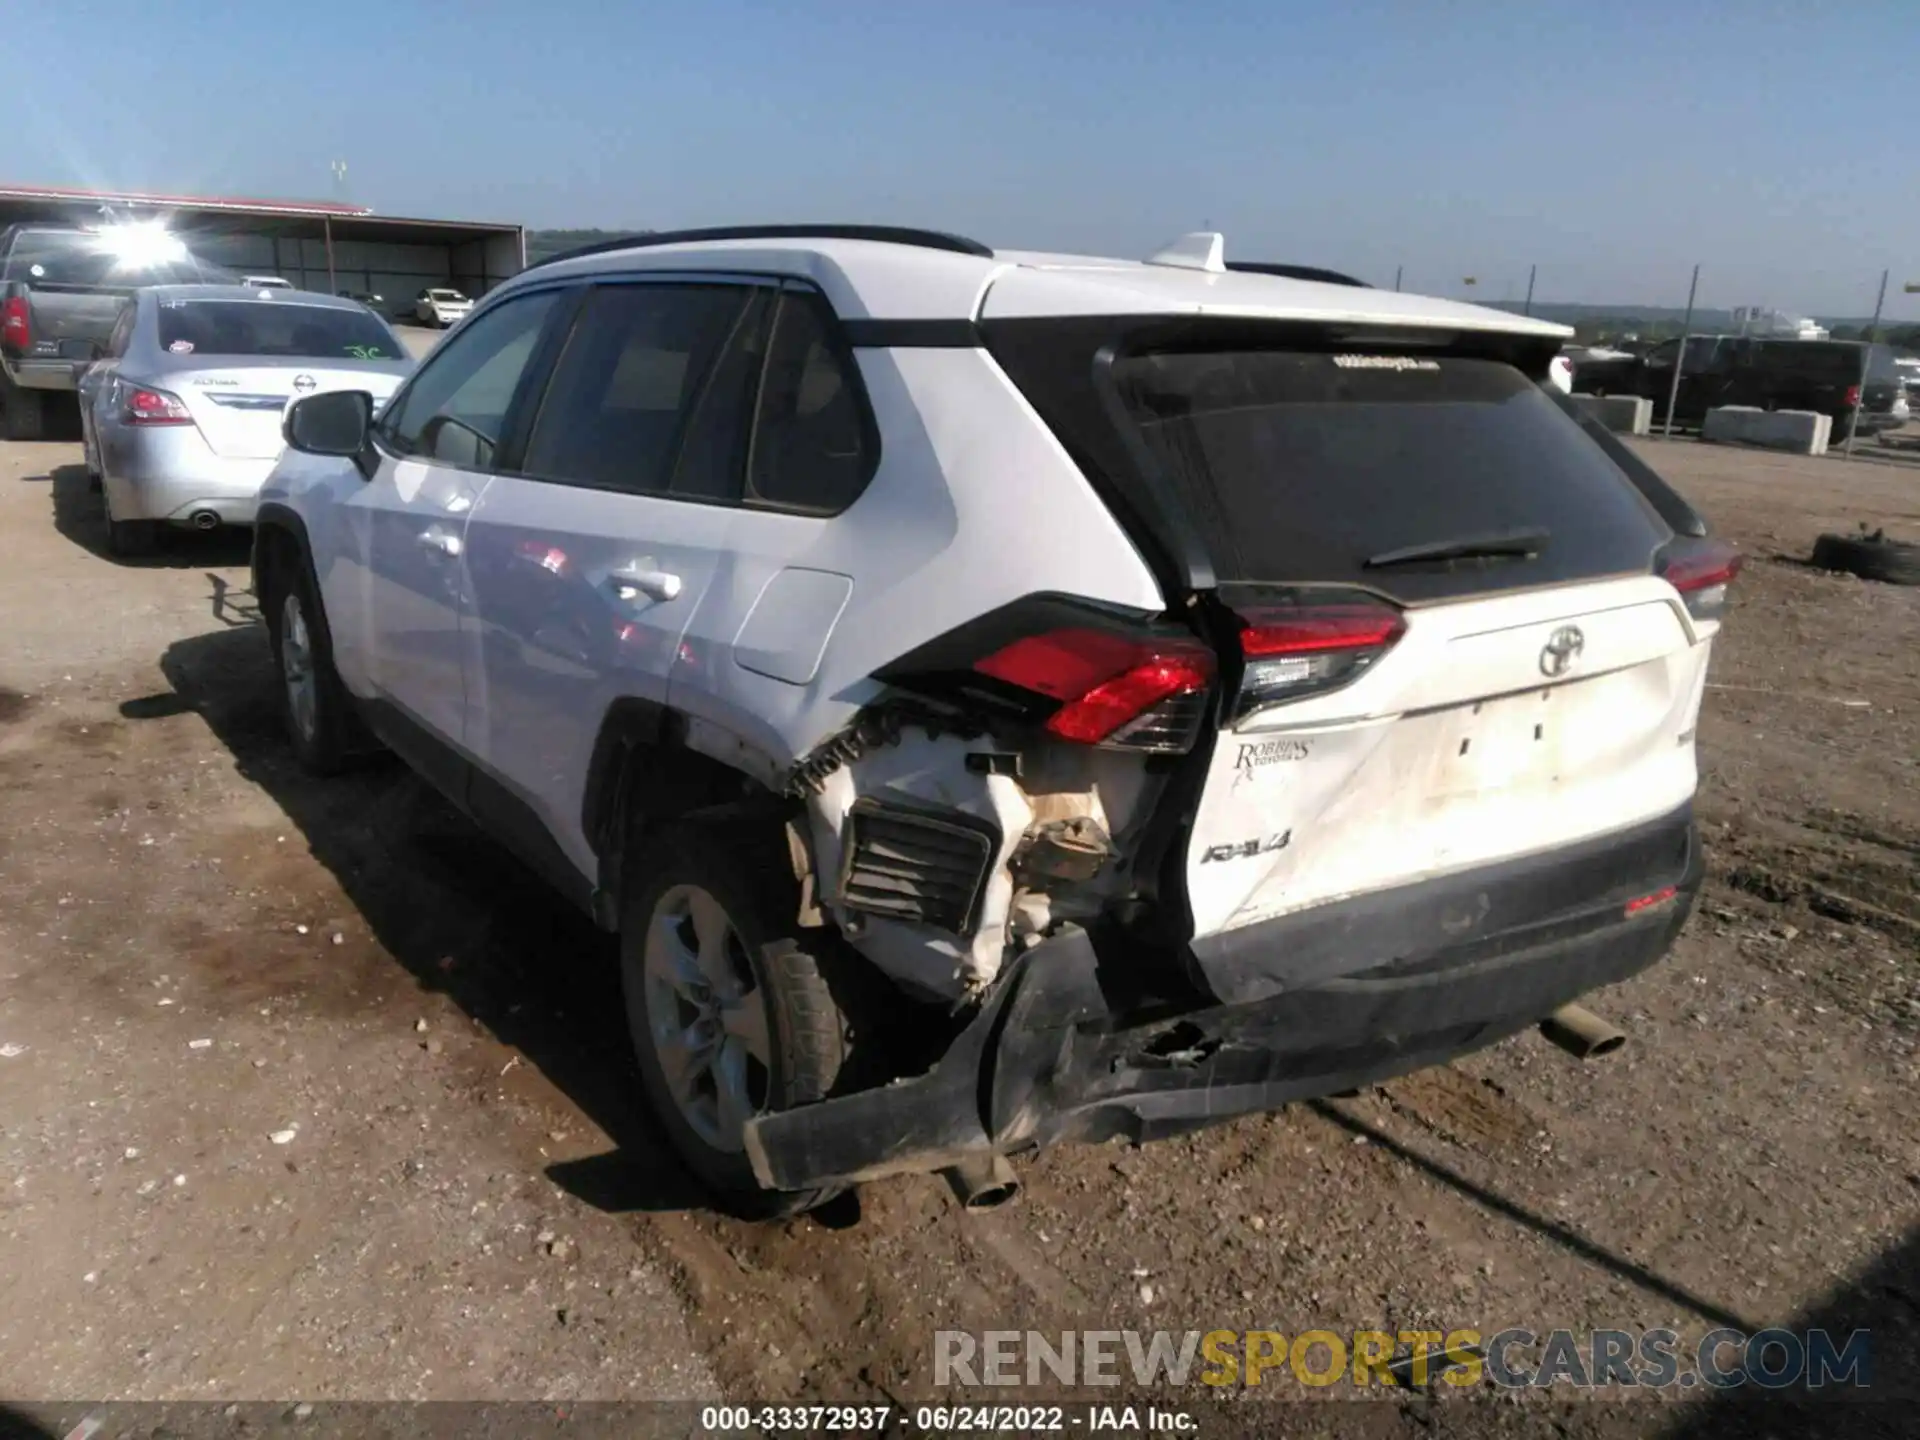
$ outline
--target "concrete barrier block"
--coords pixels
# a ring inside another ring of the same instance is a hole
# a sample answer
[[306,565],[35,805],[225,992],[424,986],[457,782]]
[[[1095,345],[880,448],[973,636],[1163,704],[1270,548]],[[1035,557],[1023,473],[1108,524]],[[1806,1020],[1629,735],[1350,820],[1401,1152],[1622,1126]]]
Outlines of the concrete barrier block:
[[1823,413],[1806,411],[1765,411],[1756,407],[1730,406],[1710,409],[1705,416],[1700,437],[1706,442],[1744,444],[1815,456],[1825,454],[1831,437],[1832,419]]
[[1639,436],[1649,435],[1651,429],[1654,403],[1650,398],[1627,396],[1600,396],[1577,394],[1570,398],[1579,409],[1615,433]]

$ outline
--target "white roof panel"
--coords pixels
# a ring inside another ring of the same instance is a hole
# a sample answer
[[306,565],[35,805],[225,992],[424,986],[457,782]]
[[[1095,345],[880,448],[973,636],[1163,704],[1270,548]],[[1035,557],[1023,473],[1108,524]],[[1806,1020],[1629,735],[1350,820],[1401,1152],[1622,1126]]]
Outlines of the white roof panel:
[[1494,331],[1564,339],[1574,334],[1569,327],[1480,306],[1414,294],[1232,271],[1222,273],[1120,262],[1089,262],[1086,268],[1068,268],[1049,256],[1047,266],[1012,266],[991,284],[981,319],[1102,314],[1195,314],[1332,323],[1379,324]]
[[1121,314],[1135,315],[1182,314],[1484,330],[1566,339],[1571,328],[1492,309],[1425,296],[1242,272],[1215,272],[1109,258],[1023,251],[998,252],[989,258],[870,239],[713,240],[615,250],[535,268],[529,280],[622,271],[715,271],[801,277],[820,285],[842,318],[892,320],[1033,318]]

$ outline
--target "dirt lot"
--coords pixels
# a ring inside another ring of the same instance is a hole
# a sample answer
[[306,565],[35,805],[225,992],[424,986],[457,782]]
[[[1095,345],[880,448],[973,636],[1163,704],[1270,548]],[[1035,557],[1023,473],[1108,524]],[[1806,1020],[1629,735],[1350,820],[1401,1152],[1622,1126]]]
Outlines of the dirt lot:
[[[637,1108],[605,944],[398,768],[317,784],[296,774],[276,737],[266,645],[250,608],[241,542],[191,536],[159,563],[129,569],[103,558],[100,515],[68,444],[0,446],[0,1242],[0,1395],[24,1398],[726,1398],[909,1401],[931,1395],[935,1330],[1677,1327],[1793,1321],[1872,1326],[1882,1376],[1916,1352],[1920,1323],[1920,592],[1837,578],[1799,564],[1817,533],[1866,520],[1920,538],[1920,471],[1652,443],[1647,452],[1752,557],[1715,664],[1701,735],[1711,888],[1672,959],[1597,1002],[1633,1036],[1612,1059],[1581,1067],[1530,1034],[1452,1068],[1144,1150],[1071,1148],[1030,1164],[1017,1206],[966,1217],[935,1179],[885,1182],[824,1217],[756,1230],[703,1211]],[[1387,1402],[1411,1433],[1483,1433],[1528,1407],[1449,1394]],[[1685,1418],[1665,1405],[1639,1411],[1636,1430]],[[1597,1407],[1573,1407],[1561,1433],[1589,1433]]]

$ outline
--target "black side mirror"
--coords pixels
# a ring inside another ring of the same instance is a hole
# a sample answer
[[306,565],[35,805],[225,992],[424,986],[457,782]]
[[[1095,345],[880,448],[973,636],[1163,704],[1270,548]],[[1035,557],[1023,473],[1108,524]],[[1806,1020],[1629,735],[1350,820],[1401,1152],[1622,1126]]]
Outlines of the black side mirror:
[[364,473],[368,473],[373,399],[367,391],[329,391],[298,399],[288,408],[283,423],[283,438],[289,447],[303,453],[354,459]]

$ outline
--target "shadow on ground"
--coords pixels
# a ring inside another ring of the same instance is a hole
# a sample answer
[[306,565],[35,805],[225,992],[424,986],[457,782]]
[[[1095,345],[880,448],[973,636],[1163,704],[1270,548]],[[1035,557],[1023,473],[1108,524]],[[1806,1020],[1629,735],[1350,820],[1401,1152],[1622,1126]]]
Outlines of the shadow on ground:
[[[1856,1331],[1866,1331],[1864,1387],[1840,1379],[1813,1389],[1802,1382],[1771,1390],[1749,1382],[1689,1405],[1656,1433],[1660,1440],[1721,1440],[1725,1437],[1767,1436],[1774,1440],[1821,1440],[1830,1437],[1910,1436],[1920,1432],[1920,1387],[1913,1372],[1920,1355],[1920,1225],[1864,1271],[1836,1288],[1828,1298],[1786,1322],[1782,1328],[1805,1341],[1810,1332],[1824,1332],[1841,1352]],[[1790,1352],[1781,1350],[1764,1363],[1785,1371]],[[1736,1358],[1730,1350],[1724,1363],[1730,1367]]]
[[[608,1211],[703,1209],[706,1196],[673,1156],[646,1111],[633,1064],[612,941],[397,762],[375,759],[342,776],[319,780],[298,769],[282,736],[276,681],[264,628],[256,622],[237,624],[170,645],[160,664],[174,693],[133,699],[120,708],[134,721],[195,710],[233,754],[240,775],[263,788],[299,828],[316,858],[334,875],[385,951],[424,989],[444,993],[503,1043],[515,1047],[615,1142],[606,1156],[552,1166],[548,1177],[589,1204]],[[215,596],[237,614],[237,597]]]
[[251,530],[237,527],[204,532],[169,526],[155,555],[136,558],[120,558],[108,552],[104,498],[94,489],[82,464],[59,465],[43,476],[28,477],[50,484],[53,524],[58,533],[77,546],[113,564],[130,568],[164,568],[231,567],[248,563]]

